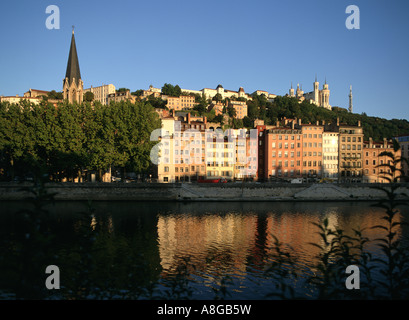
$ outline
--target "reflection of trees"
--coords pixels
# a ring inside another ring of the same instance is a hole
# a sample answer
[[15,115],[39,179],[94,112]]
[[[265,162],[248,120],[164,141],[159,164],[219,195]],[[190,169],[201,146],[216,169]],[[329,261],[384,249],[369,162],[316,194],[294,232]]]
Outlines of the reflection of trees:
[[[311,222],[321,223],[326,218],[330,228],[348,230],[359,226],[368,228],[368,236],[372,239],[381,236],[378,230],[369,227],[383,223],[378,209],[352,204],[316,204],[312,203],[292,204],[249,204],[219,203],[206,206],[156,203],[99,202],[85,210],[76,203],[64,202],[52,207],[43,207],[40,202],[33,201],[34,206],[23,215],[2,215],[0,226],[0,291],[17,293],[20,298],[47,298],[53,293],[64,299],[107,298],[129,298],[148,297],[164,293],[157,290],[162,283],[182,296],[183,290],[191,286],[190,281],[197,281],[197,276],[202,277],[203,283],[197,284],[213,289],[218,297],[223,297],[226,282],[231,275],[234,282],[247,277],[249,273],[264,277],[261,270],[265,270],[274,259],[271,254],[274,247],[273,234],[284,244],[291,247],[291,254],[296,257],[296,267],[313,265],[318,249],[307,242],[321,244],[321,240]],[[59,266],[61,273],[61,290],[52,292],[44,289],[45,267],[51,264]],[[404,235],[409,230],[396,228],[397,235]],[[36,195],[46,202],[47,194]],[[406,220],[400,218],[397,214],[396,221]]]
[[[0,230],[0,249],[2,253],[0,259],[0,287],[5,293],[12,292],[19,298],[42,299],[54,294],[64,299],[107,298],[137,298],[141,295],[149,295],[148,289],[151,283],[157,281],[160,270],[156,243],[155,222],[143,212],[131,219],[127,218],[124,224],[120,215],[115,218],[101,211],[87,211],[67,217],[60,211],[50,215],[42,206],[37,203],[33,210],[26,210],[25,214],[14,217],[10,231]],[[61,289],[56,291],[45,290],[44,282],[47,276],[45,272],[46,265],[56,264],[60,269],[61,281]],[[92,213],[97,224],[91,228]],[[132,228],[138,231],[142,229],[146,232],[131,232]],[[150,224],[152,232],[148,232]]]
[[[149,222],[150,218],[140,211],[133,219],[128,216],[124,222],[120,214],[107,214],[102,211],[102,213],[95,212],[96,222],[95,230],[91,231],[88,221],[79,220],[75,222],[81,224],[77,232],[77,239],[62,256],[66,259],[61,262],[69,271],[66,276],[66,280],[70,287],[79,289],[84,282],[89,291],[69,292],[74,295],[78,294],[80,299],[88,296],[107,297],[139,298],[139,296],[148,294],[146,290],[152,282],[156,281],[160,272],[159,268],[155,228],[151,228],[149,233],[149,225],[156,225]],[[143,229],[145,232],[137,232]]]

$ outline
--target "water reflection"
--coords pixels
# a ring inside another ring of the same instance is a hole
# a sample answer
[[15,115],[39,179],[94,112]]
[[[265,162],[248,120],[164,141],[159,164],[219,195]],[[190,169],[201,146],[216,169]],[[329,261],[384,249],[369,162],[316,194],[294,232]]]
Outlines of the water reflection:
[[[239,293],[239,297],[251,298],[255,295],[266,294],[271,288],[258,288],[256,293],[252,282],[243,287],[242,277],[252,278],[259,276],[264,277],[262,272],[271,263],[270,256],[274,242],[274,236],[291,248],[291,252],[296,258],[296,267],[304,277],[306,272],[311,272],[310,268],[315,262],[320,249],[310,243],[324,244],[315,224],[321,224],[327,219],[329,228],[346,230],[346,234],[353,236],[353,230],[362,229],[367,237],[372,240],[384,236],[381,230],[371,228],[385,222],[382,218],[384,211],[370,206],[370,204],[338,203],[299,203],[295,204],[286,203],[282,204],[236,204],[232,211],[227,204],[219,204],[218,208],[198,207],[190,205],[180,207],[176,210],[158,215],[158,245],[163,278],[172,273],[185,257],[189,257],[196,268],[194,273],[208,279],[207,284],[212,283],[211,279],[217,279],[222,275],[232,275],[240,281],[234,290]],[[375,254],[379,254],[379,248],[372,242],[367,248]],[[408,219],[408,210],[401,212]],[[301,290],[309,290],[304,286]],[[267,285],[262,282],[261,287]]]
[[[319,225],[327,218],[330,228],[339,228],[350,232],[358,227],[367,228],[366,234],[371,240],[380,237],[383,233],[378,229],[370,229],[373,225],[382,224],[383,210],[371,207],[369,203],[289,203],[238,203],[228,202],[224,203],[108,202],[98,202],[93,204],[92,212],[88,212],[83,203],[75,202],[59,202],[48,208],[51,214],[47,224],[53,235],[52,242],[44,245],[39,242],[28,262],[33,266],[38,266],[38,274],[44,274],[41,268],[46,264],[59,264],[66,288],[61,290],[62,298],[89,298],[90,292],[78,292],[79,288],[89,287],[107,292],[111,290],[114,297],[134,298],[143,293],[148,295],[147,286],[161,283],[175,275],[180,265],[188,258],[192,267],[189,272],[194,280],[194,298],[213,299],[212,288],[220,284],[222,277],[229,276],[233,282],[231,289],[234,299],[263,299],[271,288],[263,272],[269,265],[275,236],[283,243],[291,247],[291,252],[296,258],[297,267],[304,278],[320,250],[309,243],[321,244],[322,240],[314,223]],[[11,283],[19,281],[19,269],[15,267],[21,262],[16,249],[24,246],[24,237],[18,236],[24,232],[15,213],[27,204],[4,202],[0,219],[0,238],[3,242],[0,260],[0,295],[3,287],[15,288]],[[293,286],[300,286],[303,295],[310,296],[309,289],[300,281]],[[406,208],[401,214],[401,221],[409,221],[409,212]],[[409,233],[409,229],[403,228],[399,232],[406,237]],[[372,243],[370,248],[375,254],[380,252]],[[136,294],[120,296],[121,292]],[[58,257],[57,263],[49,257]],[[41,276],[38,282],[43,283]]]
[[299,263],[310,263],[318,253],[318,248],[309,244],[322,242],[317,227],[313,224],[321,224],[324,219],[328,219],[329,228],[347,230],[351,236],[353,229],[366,229],[365,233],[371,240],[380,237],[381,232],[370,228],[383,223],[382,217],[384,212],[378,208],[373,208],[366,204],[323,204],[319,205],[315,204],[279,204],[275,205],[265,204],[253,204],[251,212],[246,208],[241,208],[237,211],[224,212],[228,205],[220,205],[217,211],[211,214],[206,209],[189,211],[189,206],[185,206],[182,213],[162,213],[158,215],[157,227],[158,231],[158,242],[161,265],[164,271],[170,270],[179,263],[182,257],[190,256],[197,267],[205,270],[209,266],[206,262],[217,253],[225,258],[225,263],[232,267],[227,272],[243,273],[250,260],[256,269],[262,269],[273,243],[273,235],[292,248],[293,252],[299,259]]
[[222,215],[215,214],[195,215],[181,214],[159,215],[158,220],[158,242],[161,265],[164,270],[170,270],[180,262],[180,258],[188,256],[192,258],[191,262],[195,264],[198,269],[205,269],[209,262],[224,264],[218,267],[225,269],[228,268],[235,271],[238,274],[244,274],[246,269],[246,261],[256,242],[256,232],[257,216],[253,214],[244,215],[239,213],[229,213]]

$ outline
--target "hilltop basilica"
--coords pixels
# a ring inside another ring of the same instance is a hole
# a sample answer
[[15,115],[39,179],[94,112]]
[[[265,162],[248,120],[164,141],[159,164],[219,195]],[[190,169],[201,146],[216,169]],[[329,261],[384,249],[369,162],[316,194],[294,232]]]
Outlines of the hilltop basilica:
[[300,88],[300,84],[297,84],[297,88],[295,93],[292,84],[288,96],[292,97],[296,97],[300,102],[305,100],[312,104],[331,110],[332,108],[329,102],[330,91],[327,84],[326,79],[322,89],[323,90],[319,90],[319,83],[316,76],[313,86],[313,91],[305,93]]

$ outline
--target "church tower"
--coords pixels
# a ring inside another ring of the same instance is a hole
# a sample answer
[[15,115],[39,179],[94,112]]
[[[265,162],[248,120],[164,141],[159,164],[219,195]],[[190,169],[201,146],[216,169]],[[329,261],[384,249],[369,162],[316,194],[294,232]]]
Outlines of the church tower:
[[316,105],[319,105],[319,82],[317,80],[317,74],[315,77],[315,82],[313,84],[313,88],[314,88],[313,92],[314,96],[314,100]]
[[303,92],[301,88],[300,90],[300,86],[298,83],[297,85],[296,96],[299,100],[302,96],[303,98]]
[[76,47],[74,33],[74,27],[72,33],[71,43],[67,65],[66,74],[65,78],[63,81],[63,98],[67,100],[70,103],[78,102],[76,103],[82,103],[83,99],[83,82],[81,79],[79,64]]
[[348,111],[351,113],[353,112],[353,108],[352,97],[353,99],[352,92],[352,85],[350,86],[349,101],[349,107]]
[[329,105],[329,101],[330,91],[326,80],[325,78],[325,83],[321,92],[321,107],[323,107],[327,109],[331,110],[331,106]]
[[291,81],[291,87],[289,91],[289,96],[291,97],[295,97],[294,90],[292,83]]

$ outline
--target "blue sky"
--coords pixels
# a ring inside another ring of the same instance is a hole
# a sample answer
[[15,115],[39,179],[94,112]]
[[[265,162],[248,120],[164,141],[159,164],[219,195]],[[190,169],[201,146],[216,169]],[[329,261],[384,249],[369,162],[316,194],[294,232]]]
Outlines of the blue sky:
[[[349,85],[353,86],[354,112],[387,118],[409,119],[409,56],[409,1],[314,0],[308,1],[237,0],[201,1],[191,0],[125,1],[19,0],[0,2],[0,38],[2,43],[0,53],[0,95],[21,95],[29,89],[61,90],[65,74],[72,29],[74,25],[82,78],[86,87],[112,83],[118,88],[147,89],[151,84],[157,88],[169,83],[188,89],[216,88],[219,83],[226,89],[237,90],[241,85],[248,94],[261,89],[280,95],[287,94],[292,81],[294,88],[299,82],[305,92],[312,91],[316,73],[321,89],[326,77],[331,92],[330,105],[348,108]],[[344,10],[352,4],[360,8],[360,30],[348,30],[344,24],[348,16]],[[60,30],[47,30],[45,23],[48,16],[45,12],[48,5],[57,5],[60,10]]]

